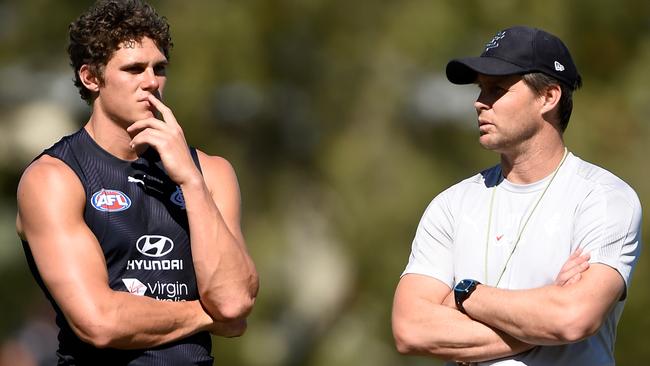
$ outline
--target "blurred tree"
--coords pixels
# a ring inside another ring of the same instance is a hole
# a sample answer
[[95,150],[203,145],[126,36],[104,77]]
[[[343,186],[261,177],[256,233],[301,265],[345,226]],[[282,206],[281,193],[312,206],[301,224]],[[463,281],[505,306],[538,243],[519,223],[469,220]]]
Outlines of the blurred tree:
[[[408,256],[417,221],[429,201],[444,188],[498,161],[495,155],[477,146],[473,105],[475,86],[453,87],[444,78],[444,67],[449,58],[477,54],[497,30],[513,24],[530,24],[556,33],[567,42],[585,79],[584,88],[576,93],[574,115],[565,138],[572,151],[615,172],[636,188],[643,204],[650,196],[649,171],[643,169],[650,130],[645,120],[650,102],[647,67],[650,62],[649,4],[643,0],[548,1],[544,2],[422,1],[383,2],[378,0],[179,1],[151,1],[171,22],[174,42],[165,99],[183,125],[191,144],[229,159],[236,167],[242,188],[244,232],[261,274],[261,292],[246,335],[236,340],[214,339],[218,363],[241,365],[429,365],[438,363],[425,358],[399,356],[392,345],[390,314],[393,291]],[[66,56],[67,26],[91,1],[0,1],[0,195],[0,276],[9,280],[0,282],[4,315],[0,319],[0,339],[14,337],[31,310],[25,303],[44,301],[29,273],[13,228],[16,184],[21,171],[33,156],[61,135],[83,125],[89,111],[76,94]],[[618,333],[617,354],[619,364],[636,364],[650,355],[645,334],[650,318],[644,315],[650,296],[640,289],[650,276],[647,256],[641,256]],[[48,105],[38,117],[23,111],[37,103]],[[34,130],[23,127],[33,126],[44,135],[41,139],[17,138]]]

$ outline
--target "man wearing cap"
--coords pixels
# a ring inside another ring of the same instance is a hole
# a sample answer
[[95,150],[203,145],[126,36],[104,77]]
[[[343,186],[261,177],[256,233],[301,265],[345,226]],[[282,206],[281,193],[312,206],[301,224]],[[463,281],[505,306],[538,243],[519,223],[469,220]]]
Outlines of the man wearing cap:
[[439,194],[428,206],[417,228],[409,261],[396,290],[393,311],[393,331],[398,351],[407,354],[423,354],[463,364],[499,365],[614,365],[614,347],[617,324],[622,312],[630,281],[641,247],[641,205],[634,190],[610,172],[584,161],[567,150],[562,139],[572,111],[572,92],[581,86],[581,78],[567,48],[560,39],[542,30],[518,26],[499,31],[486,45],[480,57],[456,59],[447,64],[447,78],[454,84],[478,84],[480,93],[474,105],[478,116],[479,144],[500,154],[500,163],[456,184]]

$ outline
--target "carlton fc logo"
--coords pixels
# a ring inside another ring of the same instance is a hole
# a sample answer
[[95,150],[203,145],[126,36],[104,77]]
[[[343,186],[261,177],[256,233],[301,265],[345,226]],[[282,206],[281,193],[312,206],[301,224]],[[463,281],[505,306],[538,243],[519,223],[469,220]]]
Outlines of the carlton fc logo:
[[182,191],[180,187],[176,186],[176,191],[171,195],[170,200],[173,203],[178,206],[182,209],[186,209],[184,197]]
[[93,194],[91,199],[91,203],[94,208],[100,211],[107,212],[114,212],[123,211],[127,209],[131,206],[131,199],[127,195],[122,192],[117,190],[107,189],[101,189],[101,190]]
[[147,256],[152,257],[161,257],[169,253],[173,250],[174,245],[172,240],[164,236],[158,235],[144,235],[139,238],[136,243],[136,247],[139,252]]

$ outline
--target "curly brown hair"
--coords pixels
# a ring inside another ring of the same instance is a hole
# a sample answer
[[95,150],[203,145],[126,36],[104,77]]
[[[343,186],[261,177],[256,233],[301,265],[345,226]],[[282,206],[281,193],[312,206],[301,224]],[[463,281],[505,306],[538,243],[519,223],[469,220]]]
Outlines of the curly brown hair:
[[157,46],[161,48],[168,60],[170,56],[169,52],[173,45],[168,24],[166,18],[158,15],[153,7],[141,0],[99,0],[69,26],[69,39],[68,52],[75,75],[74,84],[78,88],[82,99],[89,103],[93,102],[95,95],[85,87],[80,80],[79,71],[84,64],[88,65],[92,74],[98,77],[100,82],[103,82],[103,70],[115,51],[126,41],[141,41],[144,36],[153,40]]

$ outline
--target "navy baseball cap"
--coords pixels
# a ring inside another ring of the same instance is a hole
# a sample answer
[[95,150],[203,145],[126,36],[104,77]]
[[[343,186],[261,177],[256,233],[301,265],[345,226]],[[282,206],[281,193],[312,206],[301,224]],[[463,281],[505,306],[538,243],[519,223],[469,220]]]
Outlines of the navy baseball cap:
[[568,49],[558,37],[539,29],[523,26],[515,26],[499,32],[486,44],[485,49],[479,57],[473,57],[454,59],[447,64],[446,73],[448,80],[455,84],[466,84],[475,83],[478,73],[492,76],[521,75],[533,72],[540,72],[565,83],[573,91],[581,86],[582,81]]

